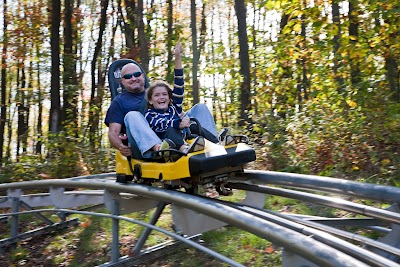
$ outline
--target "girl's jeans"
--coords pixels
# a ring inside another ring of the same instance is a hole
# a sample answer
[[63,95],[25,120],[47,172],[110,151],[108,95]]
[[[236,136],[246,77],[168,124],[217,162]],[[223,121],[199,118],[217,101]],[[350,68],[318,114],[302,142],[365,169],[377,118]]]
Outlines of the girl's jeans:
[[[143,114],[138,111],[132,111],[127,113],[124,119],[127,134],[129,142],[131,146],[132,154],[133,157],[138,159],[147,158],[151,158],[151,153],[145,153],[151,151],[153,146],[162,142],[160,139],[150,127],[147,121],[144,117]],[[190,118],[195,118],[199,121],[200,125],[208,131],[215,136],[217,136],[217,132],[215,123],[212,115],[208,108],[205,104],[196,104],[186,113]]]

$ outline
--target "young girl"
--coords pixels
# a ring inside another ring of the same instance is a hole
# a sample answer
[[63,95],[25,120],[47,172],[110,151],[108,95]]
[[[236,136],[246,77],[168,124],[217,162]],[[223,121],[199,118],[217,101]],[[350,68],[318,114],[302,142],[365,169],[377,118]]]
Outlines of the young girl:
[[187,153],[202,150],[205,142],[203,137],[199,136],[192,142],[190,146],[186,144],[182,130],[190,126],[190,118],[183,113],[181,105],[175,103],[175,101],[182,103],[182,98],[175,96],[169,84],[166,82],[158,80],[151,83],[150,87],[146,90],[146,96],[148,103],[148,109],[144,116],[153,130],[161,139],[169,139],[174,143],[170,146],[174,147],[182,152]]
[[186,116],[182,109],[184,90],[183,68],[182,65],[181,56],[183,49],[178,40],[178,42],[175,47],[175,52],[174,85],[173,90],[167,82],[161,81],[154,81],[146,91],[146,98],[148,102],[148,109],[145,116],[151,127],[161,139],[171,139],[175,145],[176,148],[183,152],[188,153],[199,150],[204,148],[204,137],[211,141],[211,142],[218,143],[218,138],[206,129],[202,128],[192,132],[204,136],[195,139],[189,147],[185,142],[182,129],[190,127],[190,118]]

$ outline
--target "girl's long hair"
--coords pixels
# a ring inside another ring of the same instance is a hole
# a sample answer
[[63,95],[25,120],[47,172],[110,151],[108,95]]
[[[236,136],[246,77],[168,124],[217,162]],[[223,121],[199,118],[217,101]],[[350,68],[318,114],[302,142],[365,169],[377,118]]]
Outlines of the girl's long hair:
[[172,103],[172,99],[173,91],[170,85],[170,84],[165,81],[161,80],[156,80],[151,83],[149,87],[146,91],[147,108],[152,108],[152,106],[149,102],[149,101],[151,98],[156,87],[163,87],[167,90],[170,101],[169,105],[173,104]]

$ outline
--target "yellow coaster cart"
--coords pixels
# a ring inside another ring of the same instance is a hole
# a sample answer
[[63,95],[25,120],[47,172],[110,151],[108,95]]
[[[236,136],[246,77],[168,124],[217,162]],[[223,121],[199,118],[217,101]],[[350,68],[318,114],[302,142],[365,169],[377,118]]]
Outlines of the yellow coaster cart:
[[[116,164],[117,182],[125,183],[130,182],[142,183],[147,184],[160,183],[166,188],[175,189],[184,188],[188,193],[197,194],[208,188],[215,188],[220,195],[227,195],[231,194],[231,189],[224,186],[233,174],[243,171],[243,166],[247,163],[254,161],[256,157],[254,149],[249,146],[247,137],[243,136],[233,136],[236,140],[236,144],[224,146],[205,140],[205,149],[201,151],[190,153],[186,155],[177,150],[172,149],[162,152],[154,152],[154,157],[151,159],[138,159],[131,157],[123,157],[118,150],[116,156]],[[121,80],[121,68],[128,63],[133,63],[139,66],[145,75],[146,87],[148,87],[148,79],[141,66],[131,59],[121,59],[111,63],[108,76],[112,99],[124,90]],[[186,140],[190,143],[193,140]]]

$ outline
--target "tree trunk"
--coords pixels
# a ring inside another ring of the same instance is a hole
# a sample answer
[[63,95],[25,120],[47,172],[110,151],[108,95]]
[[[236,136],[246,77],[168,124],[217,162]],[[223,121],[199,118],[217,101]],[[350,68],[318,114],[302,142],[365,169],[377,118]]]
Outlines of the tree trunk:
[[[282,71],[278,78],[283,88],[290,88],[290,81],[293,75],[293,71],[289,63],[288,54],[289,50],[285,46],[285,48],[277,50],[277,56],[278,64]],[[274,117],[275,112],[282,118],[286,118],[286,108],[278,108],[278,104],[282,107],[289,106],[289,94],[291,94],[290,90],[283,92],[283,93],[277,90],[272,94],[276,95],[277,100],[275,104],[271,97],[270,104],[271,106],[270,115]],[[286,38],[287,38],[283,32],[289,21],[289,14],[283,13],[280,22],[280,33],[278,39],[278,43],[283,43],[287,42]]]
[[[43,106],[42,102],[43,100],[40,75],[41,74],[39,61],[37,61],[37,84],[38,88],[37,89],[38,93],[37,97],[38,109],[37,130],[37,140],[35,150],[36,154],[42,155],[42,140],[43,136],[42,129],[42,120]],[[37,45],[36,52],[38,54],[40,53],[40,49]]]
[[387,52],[385,59],[386,76],[388,81],[390,90],[392,93],[392,98],[395,102],[400,103],[400,75],[398,61],[396,60],[393,52]]
[[[237,96],[237,88],[230,86],[228,91],[224,94],[224,98],[223,103],[225,103],[225,108],[224,113],[227,113],[229,109],[234,110],[234,116],[226,116],[226,124],[228,125],[232,123],[236,124],[239,120],[240,114],[240,108],[236,105],[237,101],[241,103],[239,98]],[[228,45],[229,49],[228,62],[233,65],[233,60],[235,52],[235,46],[233,36],[230,34],[228,34]],[[228,32],[236,31],[235,26],[233,22],[233,15],[230,8],[229,10],[228,17]],[[229,69],[230,77],[235,77],[236,69],[232,67]],[[228,101],[228,96],[229,98],[230,101]],[[223,77],[226,79],[226,76]],[[229,103],[229,105],[226,104]]]
[[[123,19],[123,27],[126,41],[126,45],[129,50],[134,49],[135,47],[135,39],[136,39],[134,30],[136,27],[136,20],[135,15],[136,5],[135,1],[130,1],[126,0],[124,1],[126,8],[127,20]],[[125,18],[123,16],[123,12],[120,4],[119,6],[119,10],[121,18]]]
[[17,139],[17,158],[19,157],[21,152],[21,147],[23,153],[26,153],[26,136],[28,131],[27,122],[29,111],[26,96],[26,92],[27,90],[26,85],[25,68],[23,64],[19,64],[21,67],[21,74],[19,77],[20,84],[18,92],[17,102],[18,114]]
[[341,56],[339,52],[339,50],[341,47],[341,28],[340,15],[339,0],[333,0],[332,3],[332,17],[333,23],[337,28],[337,33],[334,35],[333,40],[334,47],[333,48],[333,52],[334,56],[333,65],[334,63],[333,69],[335,77],[334,77],[337,83],[338,87],[338,92],[342,94],[344,87],[344,81],[342,77],[341,78],[341,73],[340,69],[342,65],[341,60]]
[[137,18],[138,39],[139,43],[139,54],[141,62],[141,65],[145,72],[147,73],[149,69],[149,47],[147,35],[145,31],[144,19],[143,14],[143,0],[138,0],[137,13],[136,12]]
[[[98,58],[102,47],[102,43],[103,35],[105,28],[107,20],[106,12],[108,7],[109,0],[102,0],[101,5],[101,13],[98,38],[97,40],[93,57],[91,64],[91,73],[92,81],[91,85],[90,110],[89,124],[90,130],[90,135],[89,139],[92,146],[94,148],[96,147],[95,140],[95,136],[97,132],[99,121],[99,115],[101,111],[100,107],[101,105],[101,99],[99,99],[103,93],[99,91],[104,89],[96,85],[96,76],[100,81],[101,77],[97,77],[96,72],[96,67]],[[96,86],[98,88],[96,93]]]
[[206,5],[207,1],[204,1],[203,3],[201,17],[200,37],[200,40],[197,53],[198,53],[198,59],[200,59],[200,57],[205,48],[207,29],[206,21],[207,17],[206,12]]
[[25,132],[23,136],[23,143],[24,153],[28,152],[27,151],[28,146],[29,130],[29,125],[31,113],[31,109],[33,90],[33,57],[30,57],[30,59],[28,71],[28,80],[25,95],[25,122],[24,124],[25,128]]
[[191,0],[191,20],[192,42],[192,51],[193,55],[192,72],[192,88],[193,104],[195,104],[199,103],[199,92],[198,71],[198,67],[199,61],[197,45],[197,29],[196,6],[196,2],[195,0]]
[[[3,150],[4,138],[6,119],[6,112],[7,108],[6,101],[6,89],[7,71],[6,73],[7,66],[6,57],[2,56],[1,64],[2,68],[1,69],[1,94],[0,125],[0,168],[4,162],[3,157]],[[8,42],[8,29],[7,31],[8,23],[7,0],[3,0],[3,15],[4,13],[3,20],[3,42],[2,55],[5,55],[7,54]]]
[[[213,117],[215,122],[217,122],[217,105],[218,97],[216,85],[216,75],[214,72],[212,75],[213,84],[212,85],[212,97]],[[216,64],[215,53],[215,46],[214,42],[211,42],[211,63],[213,67],[217,68],[218,66],[217,62]],[[214,27],[211,27],[211,40],[214,40],[215,36],[214,35]],[[213,25],[214,25],[214,12],[212,12],[211,15],[211,20],[210,24]]]
[[174,70],[173,53],[173,36],[173,4],[172,0],[167,0],[167,10],[168,8],[167,17],[167,37],[166,35],[167,44],[166,48],[167,52],[167,67],[168,65],[167,71],[167,75],[166,79],[169,83],[173,82],[174,77],[174,73],[173,68]]
[[[359,24],[357,10],[358,12],[358,0],[350,0],[349,3],[349,32],[351,47],[351,49],[356,49],[356,46],[358,42],[358,38],[359,36],[358,32]],[[354,58],[354,60],[350,55],[349,60],[350,65],[351,71],[350,69],[351,81],[352,85],[358,87],[359,83],[362,81],[360,74],[361,75],[360,69],[359,66],[358,58]]]
[[51,85],[50,94],[51,104],[50,111],[49,132],[55,134],[59,132],[60,128],[60,38],[59,29],[61,21],[61,8],[60,10],[61,5],[60,0],[51,0],[50,12],[51,20],[51,37],[50,41],[51,45]]
[[[258,45],[257,40],[257,31],[260,29],[256,29],[256,25],[260,25],[260,23],[256,24],[256,20],[258,16],[257,12],[259,12],[259,10],[255,1],[254,1],[252,6],[253,12],[253,20],[251,28],[252,41],[253,51],[254,51],[253,56],[256,53]],[[254,61],[254,65],[253,69],[251,73],[252,81],[252,86],[253,90],[251,90],[251,95],[252,97],[256,95],[257,85],[257,70],[258,72],[257,60],[255,56],[253,57]],[[256,98],[252,98],[254,99],[253,108],[254,106],[254,113],[258,115],[258,104]]]
[[[15,108],[13,115],[10,111],[7,115],[8,115],[7,122],[7,132],[8,134],[7,139],[6,158],[9,160],[11,160],[11,141],[13,133],[13,126],[12,124],[15,113]],[[8,92],[6,92],[7,106],[10,107],[11,107],[12,99],[11,100],[12,96],[11,90],[8,90]],[[8,88],[12,88],[12,77],[10,76],[8,87]]]
[[[227,113],[229,103],[227,101],[226,102],[229,89],[230,88],[224,88],[223,96],[222,99],[218,97],[218,105],[221,121],[221,126],[225,127],[228,126],[229,120],[228,122],[230,115],[228,118]],[[224,38],[223,31],[223,27],[222,23],[218,23],[219,25],[219,39],[221,40],[221,44],[219,45],[223,46],[223,41],[225,37]],[[231,35],[228,35],[228,45],[229,53],[231,54],[232,49],[231,42]],[[231,11],[229,11],[228,16],[228,20],[227,25],[228,29],[230,29],[231,21],[230,17]],[[223,14],[219,13],[218,16],[218,21],[223,21],[224,17]],[[226,73],[223,73],[223,79],[221,80],[225,81],[226,79]],[[231,67],[229,71],[231,75],[233,71]],[[224,101],[224,104],[222,104],[222,101]]]
[[[386,24],[391,25],[388,33],[387,42],[385,45],[385,51],[384,53],[385,59],[386,79],[388,83],[391,94],[391,99],[396,102],[400,104],[400,71],[399,67],[400,61],[399,56],[399,52],[397,48],[399,42],[400,30],[398,26],[400,24],[400,20],[399,16],[394,16],[394,15],[385,19]],[[392,11],[393,12],[400,9],[400,5],[397,1],[393,2]],[[396,25],[397,27],[393,26]]]
[[62,119],[64,130],[71,133],[73,135],[77,136],[78,132],[77,128],[78,124],[77,117],[78,117],[77,104],[77,98],[78,94],[77,87],[76,58],[76,49],[74,49],[74,41],[76,41],[74,33],[73,18],[73,0],[65,0],[64,17],[64,42],[63,65],[63,98]]
[[243,78],[240,93],[241,91],[241,101],[240,118],[239,125],[242,126],[246,123],[250,121],[249,116],[250,108],[250,88],[251,84],[250,77],[250,69],[248,41],[247,31],[246,14],[246,8],[244,0],[235,0],[235,9],[238,22],[238,32],[240,51],[239,49],[240,65],[240,73]]
[[[303,98],[307,100],[308,98],[308,93],[307,89],[308,85],[307,73],[306,64],[306,54],[303,54],[302,57],[296,60],[298,71],[297,86],[298,94],[297,98],[298,100],[298,104],[301,105],[303,101]],[[306,46],[306,19],[304,14],[302,14],[301,17],[301,36],[302,41],[298,43],[297,47],[299,48],[299,51],[306,51],[307,47]],[[305,8],[306,3],[303,3]]]

